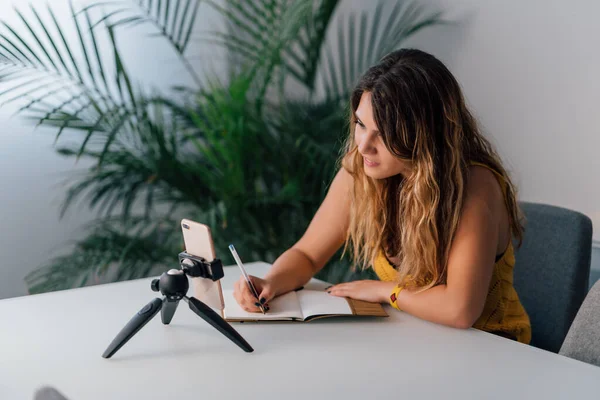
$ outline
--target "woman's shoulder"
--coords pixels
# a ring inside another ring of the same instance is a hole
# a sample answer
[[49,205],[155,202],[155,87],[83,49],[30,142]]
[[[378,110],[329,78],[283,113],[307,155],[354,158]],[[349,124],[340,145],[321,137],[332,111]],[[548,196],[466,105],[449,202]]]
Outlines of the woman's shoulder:
[[479,208],[487,217],[488,221],[495,221],[498,225],[499,230],[498,249],[504,255],[511,243],[510,239],[511,235],[509,214],[508,213],[506,202],[505,182],[501,174],[484,165],[471,165],[469,168],[466,193],[467,203],[469,207]]
[[490,168],[481,164],[472,164],[469,167],[465,192],[466,198],[473,201],[482,202],[494,213],[502,213],[505,203],[504,198],[503,181],[501,177],[494,171]]
[[345,198],[349,194],[353,187],[354,183],[354,177],[342,166],[337,172],[333,179],[331,183],[331,188],[334,193],[338,196]]

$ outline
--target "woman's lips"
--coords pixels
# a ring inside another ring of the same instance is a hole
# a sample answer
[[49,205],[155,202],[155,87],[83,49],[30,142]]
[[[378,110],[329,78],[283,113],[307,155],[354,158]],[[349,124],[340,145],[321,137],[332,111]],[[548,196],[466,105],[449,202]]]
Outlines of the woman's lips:
[[379,165],[379,163],[372,161],[365,157],[363,157],[364,161],[364,164],[369,167],[375,167]]

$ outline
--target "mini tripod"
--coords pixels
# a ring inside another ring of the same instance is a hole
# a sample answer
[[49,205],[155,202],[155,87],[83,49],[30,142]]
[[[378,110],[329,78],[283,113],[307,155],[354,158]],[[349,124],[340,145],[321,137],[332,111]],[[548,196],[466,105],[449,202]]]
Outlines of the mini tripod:
[[181,299],[185,300],[192,311],[245,351],[252,353],[253,349],[237,331],[209,306],[195,298],[186,296],[189,286],[187,275],[218,280],[222,276],[222,266],[219,261],[208,263],[203,259],[195,257],[184,252],[179,255],[182,270],[172,269],[162,274],[159,279],[154,279],[151,283],[151,289],[156,292],[160,291],[164,297],[154,299],[135,314],[127,324],[116,336],[101,357],[109,358],[113,355],[140,330],[160,311],[162,323],[166,325],[170,323]]

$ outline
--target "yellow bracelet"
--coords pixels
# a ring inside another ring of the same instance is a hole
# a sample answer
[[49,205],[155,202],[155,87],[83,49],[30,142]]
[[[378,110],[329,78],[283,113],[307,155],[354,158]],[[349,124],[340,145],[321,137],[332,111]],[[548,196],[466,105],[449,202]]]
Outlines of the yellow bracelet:
[[398,305],[397,303],[397,299],[399,295],[399,294],[403,289],[403,287],[399,284],[395,286],[390,296],[390,302],[391,306],[397,309],[397,310],[401,310]]

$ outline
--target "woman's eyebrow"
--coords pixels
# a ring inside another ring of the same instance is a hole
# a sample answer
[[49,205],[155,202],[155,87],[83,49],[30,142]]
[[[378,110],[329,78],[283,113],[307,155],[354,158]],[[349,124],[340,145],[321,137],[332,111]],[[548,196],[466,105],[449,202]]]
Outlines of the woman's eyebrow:
[[[362,121],[355,112],[354,114],[353,112],[354,118],[356,121],[357,122],[364,126],[366,125],[362,122]],[[378,134],[380,133],[379,130],[375,129],[374,131],[373,129],[373,132]]]

